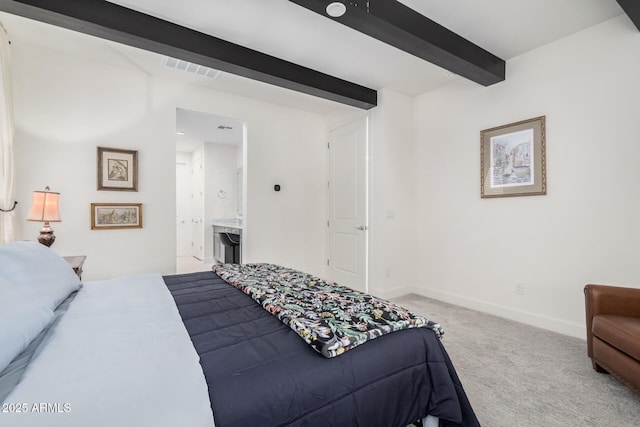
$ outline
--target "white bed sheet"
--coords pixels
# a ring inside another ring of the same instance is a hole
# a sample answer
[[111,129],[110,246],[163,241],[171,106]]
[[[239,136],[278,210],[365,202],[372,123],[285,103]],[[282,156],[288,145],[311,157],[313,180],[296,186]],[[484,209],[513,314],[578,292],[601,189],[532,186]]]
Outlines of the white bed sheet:
[[85,283],[61,320],[43,350],[30,364],[22,380],[1,406],[0,426],[41,426],[62,425],[72,427],[167,426],[213,427],[214,423],[208,395],[208,390],[197,355],[171,296],[159,274],[131,276],[109,280]]

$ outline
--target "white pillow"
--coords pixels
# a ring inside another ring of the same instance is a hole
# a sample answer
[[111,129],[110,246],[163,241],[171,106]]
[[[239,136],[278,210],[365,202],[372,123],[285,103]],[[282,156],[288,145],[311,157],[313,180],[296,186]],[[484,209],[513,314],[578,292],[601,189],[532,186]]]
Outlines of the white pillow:
[[0,276],[0,372],[4,370],[15,357],[26,348],[33,339],[47,326],[54,316],[53,311],[47,307],[36,303],[27,296],[17,289],[17,287]]
[[69,264],[49,248],[37,242],[31,241],[19,241],[0,247],[0,275],[15,285],[25,295],[37,302],[53,310],[74,291],[80,287],[81,282]]

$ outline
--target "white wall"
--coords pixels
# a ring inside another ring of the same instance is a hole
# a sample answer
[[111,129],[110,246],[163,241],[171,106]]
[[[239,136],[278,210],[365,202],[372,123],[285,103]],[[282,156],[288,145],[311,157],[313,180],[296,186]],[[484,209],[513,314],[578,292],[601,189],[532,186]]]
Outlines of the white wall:
[[[323,232],[323,194],[324,171],[322,162],[325,120],[319,115],[166,80],[152,78],[125,61],[116,66],[68,53],[45,50],[33,45],[13,43],[12,47],[16,129],[15,142],[17,197],[19,201],[19,217],[25,218],[33,190],[49,185],[53,190],[61,192],[62,223],[52,224],[58,237],[53,249],[62,255],[87,254],[84,279],[90,280],[124,274],[147,272],[171,273],[175,271],[175,111],[180,108],[238,118],[248,126],[247,173],[246,261],[279,262],[317,274],[322,271],[324,247]],[[96,146],[119,147],[139,150],[139,192],[96,192]],[[90,202],[142,202],[144,206],[144,228],[137,230],[90,231]],[[22,228],[22,239],[35,239],[41,224],[26,222]],[[284,190],[276,194],[272,188],[277,182]]]
[[[236,196],[235,189],[236,163],[239,149],[235,146],[212,143],[204,143],[204,156],[205,181],[204,186],[207,196],[205,200],[205,214],[204,218],[205,230],[205,260],[208,262],[213,260],[213,219],[227,219],[236,217]],[[218,193],[224,191],[224,196]]]
[[407,294],[411,291],[410,286],[414,283],[415,265],[413,250],[416,242],[415,227],[415,212],[413,204],[416,187],[412,165],[413,99],[390,90],[386,89],[379,91],[378,107],[371,111],[370,158],[370,188],[369,237],[370,241],[369,262],[369,289],[370,293],[386,298]]
[[[640,34],[624,15],[508,61],[506,81],[487,88],[462,80],[417,98],[414,111],[416,172],[418,191],[416,197],[418,241],[415,247],[420,272],[416,277],[417,290],[425,295],[476,308],[584,338],[584,300],[582,289],[586,283],[597,283],[638,286],[640,195],[636,185],[640,182],[640,149],[637,124],[640,113]],[[481,130],[541,115],[547,115],[547,161],[548,195],[542,196],[490,199],[480,199],[480,153],[479,134]],[[514,294],[514,282],[525,283],[524,296]]]
[[[236,214],[235,187],[236,159],[237,161],[238,150],[236,146],[212,143],[206,143],[204,146],[205,160],[204,164],[205,170],[205,189],[209,197],[206,201],[205,206],[205,215],[207,220],[225,218],[235,218]],[[219,190],[225,193],[224,198],[218,197]]]
[[[49,186],[60,193],[62,223],[52,224],[57,236],[53,249],[62,255],[88,255],[85,278],[104,277],[119,274],[153,271],[167,273],[175,270],[175,258],[171,253],[175,248],[175,211],[175,143],[162,144],[154,137],[157,118],[149,99],[151,81],[141,72],[94,62],[23,44],[13,43],[12,50],[14,79],[16,186],[21,218],[25,217],[33,190]],[[139,192],[97,192],[96,187],[96,146],[114,147],[139,150]],[[91,202],[143,202],[143,229],[90,231],[90,206]],[[22,239],[36,239],[41,223],[25,223],[22,229]]]

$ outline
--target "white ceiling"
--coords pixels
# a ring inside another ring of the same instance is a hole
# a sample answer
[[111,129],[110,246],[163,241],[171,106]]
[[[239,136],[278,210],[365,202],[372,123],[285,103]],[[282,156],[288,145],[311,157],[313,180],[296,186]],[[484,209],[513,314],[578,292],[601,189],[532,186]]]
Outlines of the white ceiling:
[[[110,0],[115,3],[302,65],[375,89],[388,88],[412,96],[421,94],[449,82],[452,76],[440,68],[315,13],[286,0]],[[502,58],[508,59],[623,13],[616,0],[401,0],[408,6]]]
[[236,119],[187,110],[178,108],[176,114],[176,124],[177,130],[176,143],[177,151],[187,152],[191,152],[204,143],[213,143],[239,146],[241,149],[243,140],[243,123]]
[[[411,96],[422,94],[460,78],[440,68],[285,0],[111,0],[116,3],[346,80],[375,89],[387,88]],[[506,60],[621,14],[622,10],[614,0],[399,0],[408,6],[500,57]],[[352,109],[341,104],[224,73],[214,79],[195,75],[162,66],[164,56],[6,14],[0,12],[0,20],[8,31],[13,43],[32,43],[48,49],[58,50],[90,57],[95,60],[122,66],[135,67],[151,75],[175,79],[265,101],[325,114],[341,109]]]

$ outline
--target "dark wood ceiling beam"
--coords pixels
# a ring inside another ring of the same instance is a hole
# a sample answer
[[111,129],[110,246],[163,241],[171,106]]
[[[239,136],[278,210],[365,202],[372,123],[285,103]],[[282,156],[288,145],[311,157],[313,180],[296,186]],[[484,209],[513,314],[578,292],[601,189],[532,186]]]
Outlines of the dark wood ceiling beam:
[[332,18],[327,15],[326,8],[331,1],[327,0],[288,0],[299,5],[416,56],[459,75],[486,86],[505,80],[505,61],[395,0],[370,0],[368,13],[360,4],[355,5],[347,1],[343,2],[348,10],[342,17]]
[[369,109],[377,105],[377,92],[372,89],[343,80],[218,38],[111,3],[101,0],[0,0],[0,10],[43,22],[169,56],[296,91],[364,109]]
[[629,17],[636,27],[640,30],[640,2],[637,0],[617,0],[618,3]]

